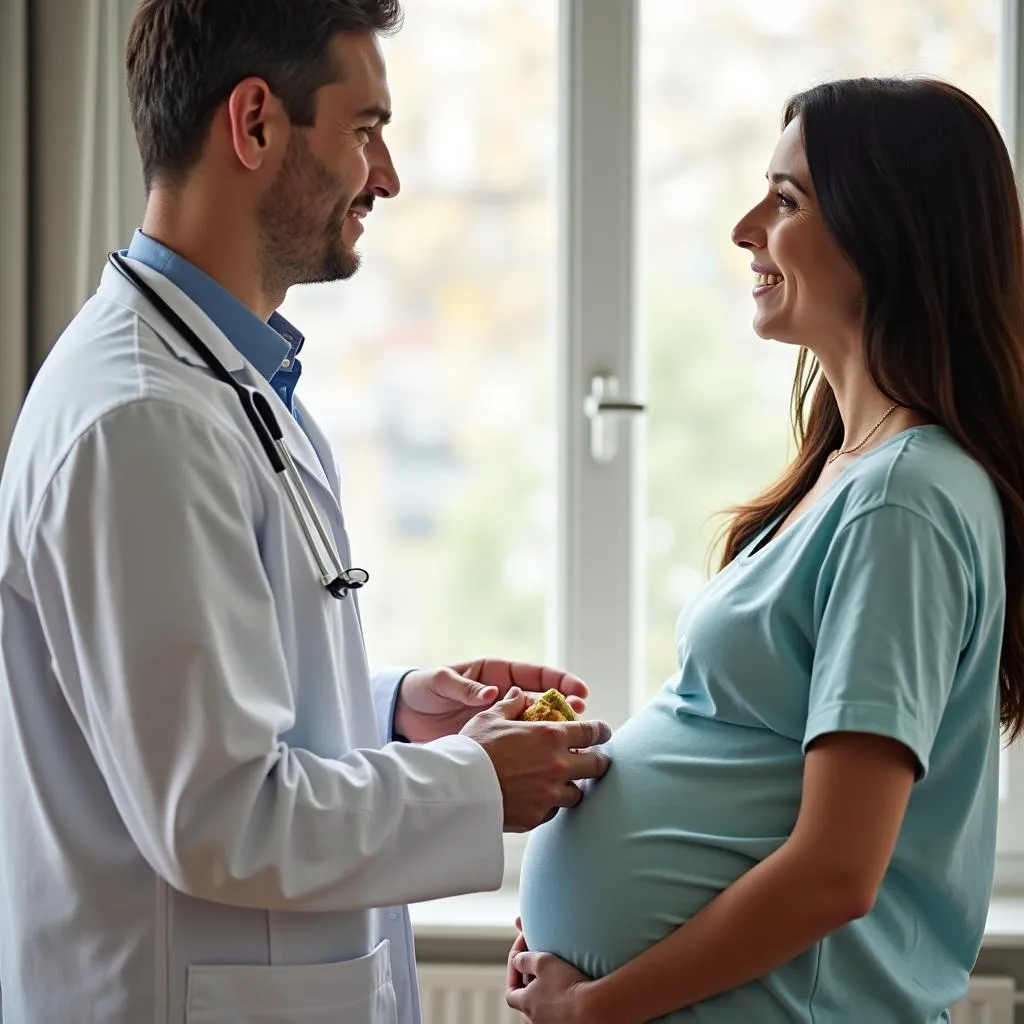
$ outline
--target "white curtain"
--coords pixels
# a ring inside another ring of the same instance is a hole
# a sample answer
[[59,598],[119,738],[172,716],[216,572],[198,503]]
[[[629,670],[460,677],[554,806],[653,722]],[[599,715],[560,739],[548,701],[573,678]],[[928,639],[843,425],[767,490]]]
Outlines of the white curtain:
[[106,251],[128,243],[132,229],[141,221],[143,198],[141,171],[129,120],[124,83],[124,42],[136,0],[0,0],[0,137],[2,230],[0,236],[0,454],[4,451],[30,376],[81,304],[95,289]]
[[0,137],[3,141],[0,151],[0,308],[2,319],[0,329],[0,456],[5,449],[28,376],[29,354],[28,327],[28,218],[26,209],[28,182],[28,0],[2,0],[0,11]]

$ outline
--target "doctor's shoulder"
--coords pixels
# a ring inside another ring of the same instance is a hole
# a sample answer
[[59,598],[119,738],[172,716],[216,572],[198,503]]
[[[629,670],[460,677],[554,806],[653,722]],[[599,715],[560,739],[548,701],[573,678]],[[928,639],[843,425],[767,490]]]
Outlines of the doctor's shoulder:
[[237,421],[234,396],[209,375],[185,363],[160,333],[133,309],[97,293],[82,308],[47,355],[27,395],[25,409],[31,414],[37,405],[51,432],[70,441],[124,405],[155,403],[169,414],[171,406],[180,406],[217,428],[234,434]]
[[[91,472],[99,495],[105,487],[120,488],[130,497],[158,467],[178,478],[183,486],[214,471],[255,481],[245,467],[258,465],[257,457],[250,458],[235,419],[233,393],[191,369],[185,370],[149,326],[125,309],[111,309],[109,303],[95,297],[89,301],[53,347],[29,389],[13,433],[0,487],[0,512],[6,520],[17,506],[24,517],[32,517],[55,478]],[[243,488],[255,495],[256,486]]]

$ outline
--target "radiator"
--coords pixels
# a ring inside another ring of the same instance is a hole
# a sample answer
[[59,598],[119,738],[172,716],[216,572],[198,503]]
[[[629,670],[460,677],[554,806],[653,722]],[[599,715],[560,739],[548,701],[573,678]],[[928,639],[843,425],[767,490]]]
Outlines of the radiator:
[[[523,1017],[506,1007],[505,997],[505,966],[419,964],[419,971],[423,1024],[521,1024]],[[950,1024],[1014,1024],[1016,996],[1013,979],[1004,977],[978,976],[972,977],[968,995],[950,1009]]]
[[508,1008],[505,1001],[506,966],[456,965],[443,965],[420,964],[418,967],[423,1024],[522,1024],[524,1017]]
[[1007,977],[985,976],[974,976],[971,981],[967,996],[950,1009],[951,1024],[1014,1024],[1016,996],[1013,979]]

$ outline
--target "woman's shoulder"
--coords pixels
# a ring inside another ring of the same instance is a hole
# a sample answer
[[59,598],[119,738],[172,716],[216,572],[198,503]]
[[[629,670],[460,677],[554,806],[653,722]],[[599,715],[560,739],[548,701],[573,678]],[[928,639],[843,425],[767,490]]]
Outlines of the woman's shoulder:
[[898,508],[914,514],[930,523],[958,545],[970,542],[972,547],[987,540],[1002,545],[1002,515],[998,492],[986,469],[940,425],[913,427],[897,435],[863,457],[846,472],[842,491],[842,520],[848,522],[879,508]]

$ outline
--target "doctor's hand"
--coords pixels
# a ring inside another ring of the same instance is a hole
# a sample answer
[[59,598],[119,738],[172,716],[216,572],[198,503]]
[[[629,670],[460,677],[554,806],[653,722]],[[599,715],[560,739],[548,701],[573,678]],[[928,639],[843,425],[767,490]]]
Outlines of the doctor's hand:
[[583,712],[589,691],[585,683],[576,676],[552,668],[496,659],[479,659],[475,661],[432,670],[418,670],[408,673],[401,684],[394,719],[395,732],[413,742],[424,742],[459,733],[472,717],[504,697],[512,686],[539,693],[554,687],[562,693],[577,713]]
[[504,699],[490,709],[479,713],[460,731],[481,745],[491,759],[502,790],[505,831],[518,832],[527,831],[548,820],[562,807],[576,806],[584,795],[574,781],[602,777],[610,763],[606,755],[586,748],[605,743],[611,736],[611,728],[605,722],[581,720],[568,722],[531,722],[517,720],[530,702],[525,694],[513,686]]

